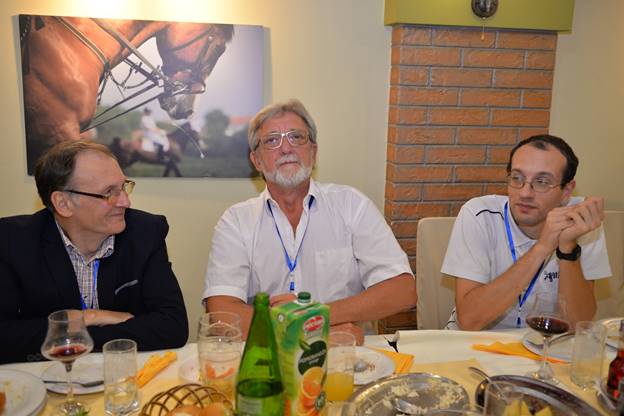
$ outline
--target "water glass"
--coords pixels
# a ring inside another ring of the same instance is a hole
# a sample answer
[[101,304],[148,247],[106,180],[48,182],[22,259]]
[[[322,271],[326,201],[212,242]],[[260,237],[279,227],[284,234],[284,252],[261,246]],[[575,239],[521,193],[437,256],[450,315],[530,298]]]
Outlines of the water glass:
[[485,400],[483,410],[484,415],[498,416],[503,415],[518,415],[523,414],[522,409],[523,405],[526,406],[523,401],[524,395],[513,383],[502,381],[492,381],[486,386],[485,395]]
[[328,359],[327,376],[325,384],[326,396],[329,401],[347,401],[353,392],[353,386],[355,355],[355,348],[356,342],[355,338],[351,333],[339,331],[331,331],[329,335],[329,344]]
[[241,346],[240,341],[221,337],[201,337],[198,341],[199,370],[201,382],[205,385],[212,387],[226,396],[234,404],[236,379],[241,357]]
[[235,313],[222,311],[208,312],[200,317],[198,328],[198,342],[201,338],[214,337],[226,337],[231,340],[238,340],[238,342],[242,342],[242,337],[241,320],[239,315]]
[[107,414],[115,416],[127,415],[137,410],[140,403],[136,379],[137,367],[137,345],[135,341],[128,339],[116,339],[103,344],[104,372],[105,394],[105,410]]
[[605,343],[607,331],[606,327],[600,323],[589,321],[581,321],[576,324],[572,357],[571,374],[570,378],[574,384],[584,389],[593,388],[596,382],[601,376],[601,370],[604,357]]

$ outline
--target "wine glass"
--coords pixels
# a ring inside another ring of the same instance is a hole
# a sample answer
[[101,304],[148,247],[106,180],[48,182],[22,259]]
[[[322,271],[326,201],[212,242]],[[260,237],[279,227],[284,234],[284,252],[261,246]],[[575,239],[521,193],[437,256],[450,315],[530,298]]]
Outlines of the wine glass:
[[543,336],[543,344],[541,365],[537,371],[528,373],[528,375],[542,381],[554,384],[558,384],[558,380],[554,377],[554,373],[550,365],[547,360],[548,356],[551,338],[555,335],[561,334],[567,332],[570,326],[567,317],[565,300],[559,298],[553,299],[555,295],[544,293],[538,293],[532,306],[527,315],[526,320],[528,326],[537,331]]
[[83,411],[89,411],[86,407],[74,399],[71,372],[74,361],[79,357],[88,353],[93,349],[93,341],[86,328],[84,321],[82,312],[74,310],[62,310],[51,313],[48,317],[48,327],[46,337],[41,347],[41,352],[47,359],[59,361],[64,364],[67,377],[67,397],[65,402],[58,406],[58,410],[60,414],[71,415],[77,414]]

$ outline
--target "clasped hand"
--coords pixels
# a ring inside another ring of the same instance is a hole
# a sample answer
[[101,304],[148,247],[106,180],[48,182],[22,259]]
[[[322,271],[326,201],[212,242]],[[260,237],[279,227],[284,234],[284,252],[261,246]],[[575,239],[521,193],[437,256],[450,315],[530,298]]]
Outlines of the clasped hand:
[[587,233],[599,227],[604,219],[603,198],[597,197],[587,197],[583,202],[572,206],[560,207],[552,209],[548,214],[543,228],[540,235],[540,241],[547,246],[550,251],[554,250],[558,248],[563,252],[570,252],[576,247],[578,238]]

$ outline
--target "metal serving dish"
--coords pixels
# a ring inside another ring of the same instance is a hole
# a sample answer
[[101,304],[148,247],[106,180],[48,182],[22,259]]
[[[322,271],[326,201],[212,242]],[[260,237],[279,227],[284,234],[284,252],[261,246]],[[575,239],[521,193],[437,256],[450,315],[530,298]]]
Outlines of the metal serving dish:
[[393,416],[398,414],[393,405],[394,398],[398,397],[420,407],[425,412],[437,409],[465,409],[469,407],[469,396],[463,387],[454,381],[444,377],[427,373],[412,373],[408,374],[397,375],[377,380],[360,388],[351,396],[350,401],[353,405],[343,412],[343,416]]
[[[553,416],[600,416],[599,412],[580,398],[556,386],[529,377],[513,375],[498,375],[490,378],[495,381],[504,381],[512,383],[517,386],[519,391],[525,395],[525,401],[531,411],[536,412],[547,406],[550,406]],[[488,382],[484,379],[477,387],[475,393],[475,401],[478,406],[484,406],[485,388]]]

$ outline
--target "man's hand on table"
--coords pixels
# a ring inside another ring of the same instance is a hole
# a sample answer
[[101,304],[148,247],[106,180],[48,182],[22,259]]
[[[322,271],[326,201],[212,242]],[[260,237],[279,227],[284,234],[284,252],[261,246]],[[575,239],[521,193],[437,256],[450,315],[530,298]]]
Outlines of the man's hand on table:
[[126,312],[122,312],[106,310],[101,310],[89,309],[84,311],[75,311],[78,312],[82,312],[84,317],[86,327],[87,326],[97,326],[112,325],[121,323],[126,321],[134,317],[132,314]]
[[291,293],[286,293],[284,294],[280,294],[270,297],[270,305],[271,307],[275,307],[286,303],[291,302],[297,299],[297,296]]

